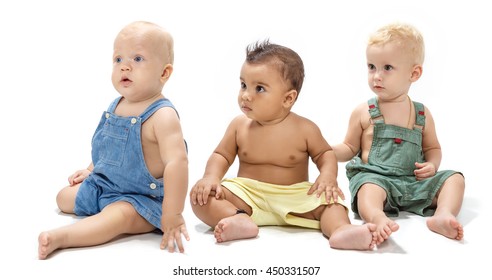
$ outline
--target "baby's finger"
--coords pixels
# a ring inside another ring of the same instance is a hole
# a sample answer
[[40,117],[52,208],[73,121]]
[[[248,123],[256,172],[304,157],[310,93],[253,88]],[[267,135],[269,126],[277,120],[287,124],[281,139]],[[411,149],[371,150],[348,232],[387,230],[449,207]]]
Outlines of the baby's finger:
[[202,187],[198,187],[196,191],[196,196],[197,202],[201,207],[204,204],[203,189]]
[[184,253],[184,248],[181,237],[177,238],[176,237],[176,241],[178,249],[180,253]]
[[180,230],[182,235],[183,235],[188,242],[190,239],[187,229],[185,225],[183,225],[181,226],[181,230]]
[[165,233],[164,233],[162,238],[161,240],[160,249],[164,250],[165,249],[167,248],[168,240],[167,234]]
[[423,169],[416,169],[415,171],[414,169],[414,174],[417,175],[424,173],[426,171]]
[[313,184],[308,191],[308,193],[306,194],[310,195],[314,193],[317,189],[317,184]]
[[218,185],[215,190],[215,195],[214,195],[216,199],[220,199],[223,194],[223,193],[221,185]]
[[191,193],[190,194],[190,202],[194,205],[198,204],[197,203],[197,198],[195,189],[192,189]]
[[331,200],[332,196],[331,192],[327,191],[326,193],[325,191],[325,198],[327,203],[331,203]]
[[338,189],[338,195],[341,199],[345,200],[345,196],[342,190],[340,189]]
[[416,179],[417,181],[421,181],[427,178],[426,176],[418,175],[417,174]]
[[73,180],[74,184],[75,184],[79,183],[83,181],[84,177],[80,175],[76,176]]
[[336,189],[335,188],[332,192],[332,198],[334,202],[338,202],[339,194],[338,190]]
[[175,251],[174,250],[174,243],[176,243],[179,250],[182,254],[184,252],[184,248],[182,239],[181,234],[185,237],[186,241],[188,241],[190,240],[188,232],[185,225],[183,223],[183,225],[178,228],[178,229],[174,231],[173,241],[171,245],[168,240],[168,246],[173,246],[173,247],[172,251],[170,250],[169,249],[170,252]]
[[174,253],[175,249],[175,242],[174,235],[173,237],[170,233],[167,243],[167,246],[168,252],[173,253]]

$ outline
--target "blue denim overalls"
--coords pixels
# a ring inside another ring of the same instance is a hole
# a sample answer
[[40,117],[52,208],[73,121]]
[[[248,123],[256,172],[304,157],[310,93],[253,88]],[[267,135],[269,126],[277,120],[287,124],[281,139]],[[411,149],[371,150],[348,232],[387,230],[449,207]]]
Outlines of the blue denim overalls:
[[141,140],[141,126],[154,112],[163,107],[170,107],[175,109],[172,103],[167,99],[159,99],[149,106],[139,117],[123,117],[115,115],[114,110],[122,97],[118,97],[103,114],[92,140],[92,161],[94,165],[93,172],[82,183],[77,194],[75,207],[74,211],[76,215],[85,216],[97,214],[106,206],[117,201],[125,201],[131,203],[139,214],[158,229],[161,228],[162,205],[164,193],[163,180],[154,178],[147,169],[143,155]]

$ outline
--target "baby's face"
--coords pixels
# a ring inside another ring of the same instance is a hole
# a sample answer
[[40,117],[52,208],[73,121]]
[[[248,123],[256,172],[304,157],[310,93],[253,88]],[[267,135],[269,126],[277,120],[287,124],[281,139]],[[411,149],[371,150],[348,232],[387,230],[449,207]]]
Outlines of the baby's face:
[[239,105],[243,113],[250,118],[259,122],[276,122],[283,119],[290,109],[285,107],[285,96],[290,90],[291,86],[288,82],[284,80],[277,68],[273,64],[269,63],[253,64],[245,62],[241,68],[240,77],[240,88],[238,98]]
[[162,44],[158,44],[157,40],[153,38],[152,33],[136,28],[122,31],[117,37],[114,44],[113,63],[112,81],[115,88],[122,96],[129,100],[136,101],[145,100],[157,94],[161,94],[162,89],[167,77],[164,78],[166,65],[162,49]]
[[372,91],[382,100],[393,100],[407,94],[411,84],[413,82],[412,77],[413,70],[415,66],[408,52],[396,43],[387,43],[383,45],[374,45],[368,46],[366,52],[368,71],[368,84]]

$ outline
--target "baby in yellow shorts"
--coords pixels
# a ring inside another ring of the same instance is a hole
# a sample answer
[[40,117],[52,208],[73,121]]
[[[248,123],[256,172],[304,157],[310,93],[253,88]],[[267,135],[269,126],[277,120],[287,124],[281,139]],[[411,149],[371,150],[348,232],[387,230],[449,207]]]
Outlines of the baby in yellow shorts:
[[[223,138],[208,160],[204,176],[193,187],[190,193],[191,206],[196,216],[208,225],[214,228],[214,234],[217,242],[222,242],[256,237],[259,232],[258,226],[267,225],[291,225],[319,229],[327,237],[332,248],[344,249],[371,250],[376,244],[375,225],[370,223],[362,225],[352,225],[349,220],[347,207],[343,204],[344,195],[337,183],[337,162],[334,152],[315,123],[292,112],[291,109],[297,99],[304,80],[304,65],[298,54],[289,48],[271,43],[267,40],[250,45],[246,49],[246,59],[240,71],[240,88],[238,98],[238,103],[243,114],[238,116],[231,121]],[[237,155],[239,162],[238,178],[223,179],[228,169],[234,161]],[[309,183],[308,172],[309,158],[315,163],[320,173],[314,183]]]

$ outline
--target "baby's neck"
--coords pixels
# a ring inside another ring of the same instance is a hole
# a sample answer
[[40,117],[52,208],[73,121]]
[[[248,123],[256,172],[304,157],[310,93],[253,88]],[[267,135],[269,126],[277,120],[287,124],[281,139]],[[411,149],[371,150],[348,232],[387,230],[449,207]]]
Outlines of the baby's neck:
[[291,112],[289,111],[284,115],[280,116],[277,118],[271,120],[263,121],[255,120],[259,125],[264,126],[270,126],[278,124],[282,122],[290,116]]

